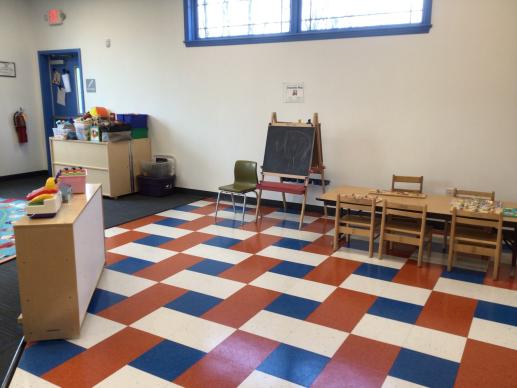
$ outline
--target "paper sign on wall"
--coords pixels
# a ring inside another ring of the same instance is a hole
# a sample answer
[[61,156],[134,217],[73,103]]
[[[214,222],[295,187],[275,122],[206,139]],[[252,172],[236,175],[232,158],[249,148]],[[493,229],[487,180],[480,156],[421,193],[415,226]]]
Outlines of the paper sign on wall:
[[87,93],[96,93],[96,80],[94,79],[86,79],[86,89]]
[[284,97],[284,103],[304,103],[304,82],[298,82],[296,83],[283,83]]

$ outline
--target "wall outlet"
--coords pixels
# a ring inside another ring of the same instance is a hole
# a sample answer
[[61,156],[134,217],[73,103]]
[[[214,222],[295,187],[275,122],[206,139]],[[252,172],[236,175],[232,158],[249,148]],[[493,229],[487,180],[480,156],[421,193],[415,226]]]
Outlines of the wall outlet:
[[448,187],[447,189],[446,187],[445,194],[448,196],[452,196],[454,191],[454,188]]

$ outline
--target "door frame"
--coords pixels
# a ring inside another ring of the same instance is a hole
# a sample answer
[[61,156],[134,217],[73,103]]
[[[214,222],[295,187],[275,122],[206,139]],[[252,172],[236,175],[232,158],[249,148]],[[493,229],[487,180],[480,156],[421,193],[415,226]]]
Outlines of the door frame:
[[42,104],[43,109],[44,129],[44,136],[47,158],[48,175],[52,175],[52,170],[50,150],[50,146],[48,138],[53,135],[52,128],[53,128],[52,117],[52,92],[50,86],[50,78],[49,61],[51,55],[76,54],[78,59],[78,66],[81,74],[80,85],[76,86],[81,88],[83,97],[81,104],[82,111],[85,112],[85,98],[83,82],[84,75],[82,67],[81,51],[78,47],[73,49],[48,50],[38,51],[38,59]]

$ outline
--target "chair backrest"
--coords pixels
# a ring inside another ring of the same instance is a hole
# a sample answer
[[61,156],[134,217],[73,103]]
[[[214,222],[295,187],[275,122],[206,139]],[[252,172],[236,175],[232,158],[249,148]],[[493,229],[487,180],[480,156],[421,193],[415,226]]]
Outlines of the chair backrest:
[[462,198],[474,198],[485,199],[494,201],[495,199],[495,193],[494,191],[488,192],[466,190],[454,188],[453,192],[453,196],[455,197]]
[[376,198],[355,198],[349,195],[339,195],[337,199],[336,214],[339,214],[338,209],[348,209],[358,211],[375,212]]
[[452,221],[453,225],[467,225],[471,227],[488,228],[486,227],[493,228],[500,230],[502,229],[503,217],[503,213],[493,213],[495,212],[487,213],[475,212],[457,209],[458,208],[452,208]]
[[[391,191],[403,191],[417,193],[422,193],[423,189],[423,176],[404,176],[392,175],[392,186]],[[417,189],[397,188],[396,185],[397,183],[412,184],[418,185]]]
[[257,163],[253,161],[237,160],[234,167],[234,177],[235,183],[254,184],[258,184],[257,173]]
[[401,203],[393,202],[385,200],[383,203],[383,215],[391,216],[403,217],[422,220],[424,222],[427,214],[427,205],[410,205]]

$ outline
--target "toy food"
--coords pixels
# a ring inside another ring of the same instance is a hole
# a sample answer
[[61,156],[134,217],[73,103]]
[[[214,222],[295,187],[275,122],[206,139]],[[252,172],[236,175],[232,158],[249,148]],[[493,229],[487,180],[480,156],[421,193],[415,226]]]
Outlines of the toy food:
[[26,196],[26,201],[31,201],[37,197],[44,194],[55,194],[58,190],[58,188],[54,178],[50,177],[51,178],[48,178],[44,187],[35,190],[30,193]]
[[25,197],[29,201],[26,208],[26,214],[32,218],[47,218],[54,217],[61,207],[62,201],[62,195],[58,188],[56,181],[53,177],[47,179],[44,187],[34,190]]

